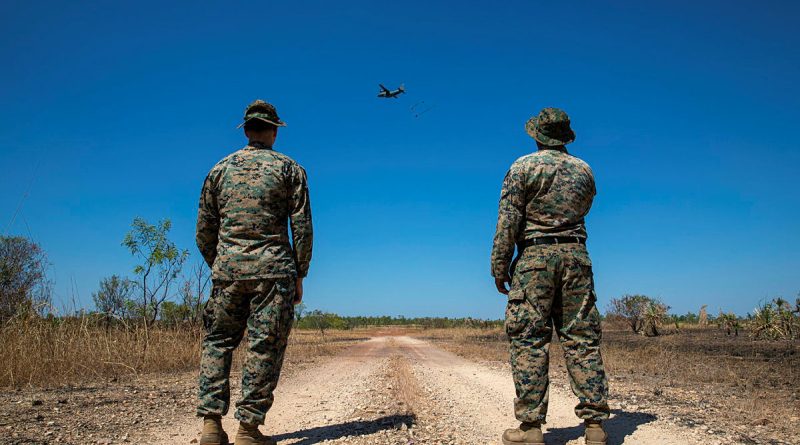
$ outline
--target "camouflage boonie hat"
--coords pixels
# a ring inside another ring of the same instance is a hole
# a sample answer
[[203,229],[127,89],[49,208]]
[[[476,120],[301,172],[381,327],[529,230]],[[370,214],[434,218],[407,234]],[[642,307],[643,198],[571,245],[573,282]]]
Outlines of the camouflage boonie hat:
[[575,140],[575,134],[570,125],[570,120],[567,114],[561,109],[548,107],[541,110],[539,115],[528,120],[525,127],[528,134],[543,145],[550,146],[567,145]]
[[236,128],[240,128],[246,124],[250,119],[258,119],[276,126],[286,126],[285,122],[281,121],[274,106],[262,100],[257,100],[253,102],[246,108],[244,116],[244,122]]

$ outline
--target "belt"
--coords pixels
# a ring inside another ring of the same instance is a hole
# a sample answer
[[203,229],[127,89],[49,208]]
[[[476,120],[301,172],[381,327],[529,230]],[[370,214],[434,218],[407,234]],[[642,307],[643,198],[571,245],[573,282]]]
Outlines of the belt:
[[587,239],[575,236],[553,236],[551,237],[539,237],[525,240],[521,243],[519,245],[522,249],[533,246],[538,245],[567,244],[585,244]]

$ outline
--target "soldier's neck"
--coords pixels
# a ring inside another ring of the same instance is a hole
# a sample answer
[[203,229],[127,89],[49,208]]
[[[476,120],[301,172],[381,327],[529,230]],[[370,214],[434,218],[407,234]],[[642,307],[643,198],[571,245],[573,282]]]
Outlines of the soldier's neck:
[[272,141],[268,141],[260,140],[254,138],[250,138],[252,139],[249,139],[248,145],[256,148],[267,149],[272,149]]
[[547,150],[558,151],[564,153],[569,153],[564,145],[556,146],[543,146],[543,145],[538,148],[541,151]]

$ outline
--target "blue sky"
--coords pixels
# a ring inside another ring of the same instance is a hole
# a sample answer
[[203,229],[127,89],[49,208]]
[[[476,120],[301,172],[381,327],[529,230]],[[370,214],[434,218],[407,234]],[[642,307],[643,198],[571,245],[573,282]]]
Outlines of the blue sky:
[[[505,298],[494,291],[488,263],[501,181],[510,163],[536,148],[522,127],[543,106],[559,106],[569,112],[578,138],[569,150],[593,165],[599,193],[588,222],[600,307],[625,292],[659,296],[681,314],[702,305],[746,314],[762,299],[777,296],[794,297],[800,289],[800,198],[797,193],[800,104],[800,34],[796,28],[797,3],[776,1],[758,5],[745,1],[595,2],[248,2],[207,4],[194,2],[3,2],[0,12],[0,144],[0,230],[35,238],[48,252],[59,301],[87,307],[101,277],[131,272],[133,262],[120,243],[134,217],[173,219],[173,239],[197,258],[193,234],[198,194],[204,176],[216,161],[245,143],[237,126],[245,105],[257,97],[273,102],[289,126],[281,131],[276,148],[297,159],[309,172],[316,233],[314,259],[306,287],[308,306],[342,313],[501,317]],[[408,94],[395,101],[376,99],[378,82],[393,86],[405,82]],[[422,101],[434,109],[416,119],[409,108]]]

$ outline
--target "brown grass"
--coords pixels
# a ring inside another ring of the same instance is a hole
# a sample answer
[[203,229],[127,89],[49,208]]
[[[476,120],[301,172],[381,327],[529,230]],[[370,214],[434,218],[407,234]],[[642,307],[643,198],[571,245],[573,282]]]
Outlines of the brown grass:
[[[734,338],[715,328],[695,328],[659,337],[649,338],[618,330],[605,330],[602,351],[614,398],[637,393],[641,403],[646,398],[649,404],[661,404],[668,415],[679,415],[695,419],[700,417],[692,408],[716,405],[715,411],[704,410],[710,421],[737,429],[762,425],[780,437],[788,437],[797,432],[797,420],[800,415],[800,395],[797,391],[797,383],[800,379],[800,341],[755,341],[744,335]],[[422,331],[418,335],[468,359],[506,365],[509,359],[507,336],[501,329],[450,329]],[[563,379],[564,358],[555,337],[551,346],[551,375]],[[671,397],[663,396],[666,390]]]
[[[684,330],[680,333],[650,338],[632,334],[626,331],[608,330],[603,333],[602,352],[607,370],[610,375],[635,375],[655,378],[674,385],[685,384],[719,384],[739,388],[770,388],[793,389],[800,380],[800,342],[774,341],[755,341],[743,336],[738,337],[726,336],[722,331],[712,328]],[[436,342],[455,353],[468,358],[494,362],[508,362],[508,339],[502,329],[477,329],[461,328],[420,331],[416,335]],[[555,336],[551,348],[551,366],[563,366],[563,356]]]
[[[132,377],[152,373],[189,371],[198,368],[203,332],[202,327],[157,328],[146,331],[141,327],[121,327],[106,329],[88,317],[65,319],[46,319],[34,318],[10,321],[0,328],[0,387],[50,387]],[[316,357],[330,355],[358,339],[363,337],[363,333],[331,331],[324,338],[316,332],[295,330],[290,337],[286,362],[291,363],[298,357]],[[234,370],[241,366],[245,349],[240,347],[234,356]]]

